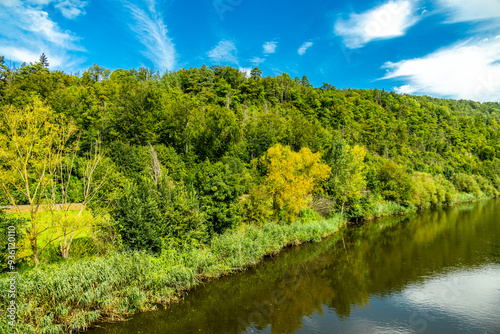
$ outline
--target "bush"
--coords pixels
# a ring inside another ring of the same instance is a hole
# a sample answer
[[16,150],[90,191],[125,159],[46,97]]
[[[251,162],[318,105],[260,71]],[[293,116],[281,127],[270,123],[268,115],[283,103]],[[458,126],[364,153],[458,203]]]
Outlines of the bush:
[[456,173],[453,178],[453,182],[456,188],[459,192],[463,192],[470,193],[477,197],[481,195],[482,195],[482,193],[481,189],[476,180],[474,176],[462,173]]
[[[0,273],[7,269],[9,253],[8,254],[9,243],[14,243],[17,250],[21,247],[19,245],[23,239],[25,235],[26,223],[25,219],[12,214],[7,214],[0,208],[0,262],[1,260],[0,269]],[[18,251],[16,251],[15,257],[16,267],[19,267],[19,262],[23,261],[23,257],[19,258],[22,254]],[[12,240],[9,237],[8,231],[12,231],[11,230],[15,232]]]
[[488,179],[485,178],[479,175],[475,175],[474,177],[476,181],[476,182],[481,190],[486,196],[491,197],[498,196],[498,192]]
[[440,203],[447,204],[451,204],[456,201],[457,191],[451,182],[442,175],[440,174],[433,177],[435,182],[438,201]]
[[208,231],[210,235],[219,234],[232,227],[236,226],[242,222],[242,205],[240,198],[244,191],[244,183],[243,174],[233,171],[229,165],[221,162],[212,163],[208,160],[200,165],[196,177],[195,185],[199,193],[200,205],[206,216],[206,223]]
[[435,205],[439,202],[438,197],[437,190],[435,182],[433,178],[430,174],[421,172],[417,172],[412,175],[413,185],[413,189],[412,204],[422,208],[430,207],[431,205]]
[[175,240],[190,239],[203,240],[206,236],[205,232],[204,217],[200,211],[198,203],[193,193],[188,192],[181,186],[177,186],[169,179],[163,176],[156,185],[152,180],[143,178],[136,184],[129,185],[123,197],[118,200],[116,206],[111,214],[118,224],[123,244],[127,249],[146,250],[159,253],[164,238],[171,238]]
[[272,215],[271,205],[270,200],[270,196],[266,187],[262,185],[255,185],[250,191],[249,195],[244,195],[242,199],[243,205],[243,218],[244,222],[254,224],[261,225],[268,221]]
[[412,184],[412,179],[409,173],[404,168],[404,167],[391,162],[387,162],[379,169],[378,178],[380,184],[382,196],[387,200],[396,202],[401,205],[407,205],[411,204],[413,191]]

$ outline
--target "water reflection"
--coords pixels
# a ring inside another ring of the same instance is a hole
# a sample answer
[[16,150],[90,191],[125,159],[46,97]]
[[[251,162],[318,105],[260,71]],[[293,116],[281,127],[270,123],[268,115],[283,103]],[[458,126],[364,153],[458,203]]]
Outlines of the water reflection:
[[361,333],[445,333],[468,332],[500,333],[500,218],[500,200],[484,202],[425,212],[408,216],[387,218],[349,229],[323,242],[292,248],[260,265],[245,272],[220,279],[190,292],[183,302],[158,312],[148,312],[134,316],[129,322],[103,325],[106,329],[94,329],[92,333]]

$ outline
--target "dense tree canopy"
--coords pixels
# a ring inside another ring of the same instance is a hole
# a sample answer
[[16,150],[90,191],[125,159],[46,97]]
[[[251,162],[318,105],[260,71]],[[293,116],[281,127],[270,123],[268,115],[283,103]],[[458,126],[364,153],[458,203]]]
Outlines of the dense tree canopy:
[[[103,186],[99,204],[110,208],[126,247],[158,250],[165,238],[205,240],[211,235],[239,225],[264,219],[293,220],[320,198],[333,209],[350,217],[370,216],[377,205],[389,201],[404,207],[424,207],[454,202],[460,194],[469,193],[476,197],[497,196],[500,186],[500,104],[396,94],[376,89],[338,89],[326,83],[316,89],[305,76],[293,79],[287,74],[264,76],[258,68],[253,69],[248,79],[242,72],[227,66],[193,68],[162,74],[144,68],[108,70],[96,65],[77,76],[50,70],[50,60],[43,54],[38,63],[9,68],[0,57],[0,120],[30,116],[33,111],[46,110],[33,116],[47,128],[60,128],[62,120],[76,129],[79,142],[77,163],[98,139],[102,146],[103,160],[110,171],[109,184]],[[5,153],[1,165],[3,176],[13,174],[12,163],[4,159],[14,153],[15,142],[9,136],[9,126],[0,128],[0,145]],[[26,204],[33,200],[6,180],[0,198],[1,204],[8,205],[14,195],[17,204]],[[26,173],[35,177],[39,167],[33,162]],[[161,182],[153,180],[155,168],[163,171]],[[159,163],[152,165],[150,153],[153,147]],[[78,201],[79,195],[74,193],[69,200]],[[46,196],[40,196],[36,201],[43,202]],[[79,180],[83,177],[75,172],[75,177]]]

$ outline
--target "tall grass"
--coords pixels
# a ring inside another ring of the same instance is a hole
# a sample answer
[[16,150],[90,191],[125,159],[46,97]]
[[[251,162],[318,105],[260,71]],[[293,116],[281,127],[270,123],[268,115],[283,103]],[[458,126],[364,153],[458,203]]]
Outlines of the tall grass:
[[[188,289],[207,278],[220,276],[236,270],[240,270],[259,261],[266,255],[275,253],[287,245],[319,240],[337,231],[341,224],[341,218],[337,216],[328,220],[305,223],[297,222],[285,225],[268,223],[261,227],[248,225],[213,238],[209,245],[183,245],[179,247],[164,247],[160,256],[153,256],[143,252],[128,252],[114,253],[105,257],[94,257],[41,266],[36,269],[28,270],[20,273],[17,288],[17,326],[14,330],[6,323],[7,319],[3,316],[0,322],[0,332],[5,333],[71,333],[87,328],[94,322],[100,320],[117,320],[135,312],[155,309],[158,304],[165,304],[178,298],[182,290]],[[0,294],[0,306],[5,310],[9,301],[6,294]],[[8,290],[6,276],[1,276],[0,287],[2,291]]]

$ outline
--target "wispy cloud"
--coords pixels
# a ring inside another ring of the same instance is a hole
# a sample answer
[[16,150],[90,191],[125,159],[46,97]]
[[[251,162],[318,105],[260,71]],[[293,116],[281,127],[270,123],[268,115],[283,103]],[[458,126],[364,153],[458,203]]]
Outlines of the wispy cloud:
[[131,14],[134,23],[130,25],[131,29],[146,49],[142,52],[144,56],[151,60],[156,68],[166,69],[170,71],[174,69],[176,62],[176,52],[172,39],[167,36],[168,31],[164,22],[161,14],[156,8],[156,2],[153,0],[137,1],[133,3],[123,0],[122,2]]
[[62,15],[69,19],[74,19],[77,17],[86,13],[85,10],[87,3],[86,1],[76,0],[65,0],[56,4],[55,7],[59,9],[61,11]]
[[388,71],[383,79],[400,79],[406,82],[403,86],[395,87],[396,92],[405,93],[434,94],[440,96],[461,99],[469,99],[479,101],[500,101],[500,35],[495,38],[476,41],[471,40],[439,50],[424,57],[400,61],[396,63],[387,62],[384,66]]
[[18,12],[19,28],[36,34],[48,41],[62,46],[71,44],[76,38],[67,32],[60,29],[57,24],[48,17],[48,13],[44,11],[32,8],[23,8],[22,13]]
[[86,51],[79,43],[80,39],[71,32],[61,29],[57,23],[51,19],[47,11],[43,10],[43,6],[54,1],[33,0],[24,2],[11,0],[0,2],[0,32],[0,54],[5,56],[9,60],[16,62],[36,62],[43,51],[47,56],[52,69],[56,69],[73,70],[75,66],[83,61],[74,51]]
[[447,12],[450,17],[449,23],[463,22],[492,19],[496,19],[500,18],[500,1],[496,0],[437,0],[438,5]]
[[214,62],[219,63],[225,63],[238,64],[237,53],[237,49],[235,45],[232,41],[226,40],[222,40],[212,49],[207,53],[208,57]]
[[346,46],[352,49],[361,47],[374,40],[389,39],[405,35],[407,30],[416,23],[419,19],[417,14],[416,1],[404,0],[394,0],[359,14],[354,13],[350,14],[348,20],[338,19],[335,24],[334,29],[335,34],[342,37]]
[[313,42],[304,42],[298,50],[299,51],[297,51],[299,55],[304,55],[308,48],[310,48],[313,44]]
[[[39,8],[39,9],[51,4],[60,11],[62,15],[68,19],[74,19],[79,16],[86,14],[85,8],[89,2],[82,0],[26,0],[22,2],[24,2],[29,5]],[[21,2],[18,0],[1,0],[0,3],[3,3],[5,5],[19,4]]]
[[250,59],[250,62],[256,66],[258,66],[265,61],[265,58],[257,57],[253,57],[255,58]]
[[277,47],[278,43],[275,41],[268,41],[270,42],[265,42],[263,45],[263,50],[264,54],[272,54],[276,52]]

